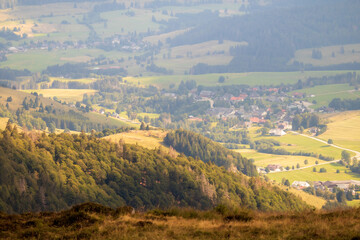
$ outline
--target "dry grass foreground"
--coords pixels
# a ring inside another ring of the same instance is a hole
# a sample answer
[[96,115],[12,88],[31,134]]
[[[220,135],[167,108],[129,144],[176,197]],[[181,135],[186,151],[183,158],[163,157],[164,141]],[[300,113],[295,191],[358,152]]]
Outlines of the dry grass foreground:
[[284,213],[269,213],[253,212],[246,210],[237,210],[234,214],[225,207],[219,207],[209,211],[201,211],[188,209],[156,210],[145,213],[133,213],[132,207],[122,207],[115,210],[93,203],[86,203],[74,207],[69,210],[57,213],[31,213],[19,215],[8,215],[0,212],[0,238],[11,239],[22,239],[26,238],[39,239],[171,239],[294,239],[360,239],[360,208],[341,209],[327,212],[323,211],[311,211],[296,213],[292,212]]

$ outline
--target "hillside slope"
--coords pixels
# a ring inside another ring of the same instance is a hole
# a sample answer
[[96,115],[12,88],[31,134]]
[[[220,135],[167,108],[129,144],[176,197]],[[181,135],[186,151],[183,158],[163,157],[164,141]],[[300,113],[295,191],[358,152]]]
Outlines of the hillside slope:
[[205,163],[183,155],[175,158],[160,150],[149,150],[139,146],[119,143],[113,143],[83,134],[78,135],[62,134],[58,135],[54,134],[19,133],[9,125],[0,135],[0,211],[12,213],[16,212],[60,210],[76,204],[89,201],[96,202],[112,207],[124,205],[130,205],[138,209],[148,209],[156,207],[166,208],[174,206],[181,207],[192,207],[200,209],[207,209],[222,203],[229,205],[264,210],[298,210],[307,208],[306,204],[291,194],[272,186],[258,178],[249,178],[240,173],[232,173],[211,163]]
[[360,208],[354,209],[339,210],[328,212],[312,212],[306,211],[298,213],[262,213],[240,210],[230,211],[225,208],[218,208],[208,211],[198,211],[190,209],[171,209],[166,211],[156,210],[145,213],[131,214],[131,208],[124,207],[113,210],[100,205],[88,203],[77,206],[62,212],[35,213],[20,215],[12,215],[0,214],[0,233],[2,237],[10,239],[22,239],[26,238],[37,239],[155,239],[204,239],[208,240],[233,239],[325,239],[333,240],[340,239],[359,239],[359,231],[360,223],[358,219]]

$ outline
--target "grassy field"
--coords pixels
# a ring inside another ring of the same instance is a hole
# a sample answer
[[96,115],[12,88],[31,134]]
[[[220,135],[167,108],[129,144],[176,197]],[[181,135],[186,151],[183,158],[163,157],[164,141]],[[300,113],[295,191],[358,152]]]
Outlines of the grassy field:
[[[316,167],[317,172],[313,172],[313,168],[309,168],[293,171],[289,171],[274,173],[266,174],[269,178],[278,182],[280,184],[283,178],[288,179],[291,183],[294,181],[324,181],[347,180],[360,180],[360,175],[355,173],[350,172],[350,170],[344,166],[340,164],[334,163],[322,165]],[[320,168],[325,168],[327,172],[319,173]],[[340,170],[340,173],[336,173],[336,170]],[[344,173],[346,169],[347,173]]]
[[87,83],[91,83],[97,80],[96,78],[89,78],[73,79],[66,78],[54,77],[50,77],[50,83],[54,82],[52,81],[68,82],[72,82],[74,81],[87,84]]
[[[162,14],[159,12],[154,12],[149,9],[134,9],[128,10],[123,10],[107,12],[101,14],[102,18],[108,21],[105,27],[103,22],[99,23],[93,24],[95,31],[103,37],[109,37],[115,34],[126,34],[130,32],[137,32],[158,31],[161,25],[158,23],[152,21],[153,16],[157,21],[166,20],[166,21],[172,17]],[[133,16],[127,15],[128,11],[132,12],[134,14]]]
[[159,210],[147,212],[139,212],[132,214],[127,211],[116,215],[114,210],[94,204],[88,204],[60,212],[32,213],[17,215],[9,215],[4,213],[0,215],[0,223],[2,227],[2,236],[7,239],[22,239],[26,238],[49,239],[78,239],[82,238],[101,239],[148,239],[157,240],[166,239],[199,240],[203,239],[210,240],[228,239],[232,240],[255,239],[321,239],[326,240],[349,239],[358,239],[360,223],[359,218],[360,208],[340,209],[331,211],[307,210],[296,212],[290,210],[286,212],[261,212],[248,210],[228,211],[222,214],[213,210],[201,211],[193,209],[179,209]]
[[309,138],[291,133],[289,133],[281,137],[271,136],[262,136],[259,134],[253,133],[257,130],[255,128],[250,131],[251,136],[254,141],[261,139],[273,139],[281,143],[280,147],[285,149],[290,152],[297,152],[301,151],[305,152],[321,154],[325,156],[333,157],[336,159],[340,159],[342,150],[332,147],[331,146]]
[[294,188],[288,187],[285,186],[280,183],[277,183],[276,185],[283,190],[286,191],[290,192],[295,195],[302,199],[304,201],[311,206],[313,206],[317,209],[321,209],[322,207],[326,202],[326,200],[320,197],[315,196],[301,190],[298,190]]
[[3,130],[4,130],[6,126],[9,119],[10,118],[0,118],[0,129]]
[[51,98],[56,97],[61,100],[63,101],[70,102],[82,101],[83,99],[83,95],[86,94],[90,95],[96,93],[97,91],[98,90],[88,89],[41,89],[39,90],[22,90],[25,92],[29,93],[34,92],[38,92],[36,93],[41,94],[46,98]]
[[[296,167],[297,164],[299,164],[301,168],[308,165],[315,165],[316,160],[320,163],[323,163],[327,161],[320,160],[312,157],[299,156],[285,155],[277,155],[260,153],[255,151],[256,150],[248,149],[239,149],[235,151],[241,153],[241,155],[249,159],[253,159],[255,161],[255,165],[261,167],[265,167],[269,165],[270,164],[278,164],[284,167],[288,166],[291,168],[292,166]],[[308,164],[306,165],[304,163],[305,160],[308,160]]]
[[[221,44],[218,43],[218,41],[210,41],[192,45],[185,45],[172,48],[169,50],[164,48],[155,58],[155,64],[162,67],[173,70],[175,74],[182,74],[186,71],[189,71],[189,69],[199,63],[205,63],[211,65],[226,65],[231,61],[233,57],[229,53],[229,48],[233,46],[242,45],[247,45],[247,42],[241,42],[225,41]],[[168,58],[168,54],[170,54],[171,58]]]
[[328,130],[323,134],[318,137],[324,140],[333,139],[334,143],[335,144],[340,146],[358,151],[360,151],[360,111],[349,111],[347,112],[342,112],[328,117],[327,120],[329,120],[328,126]]
[[332,84],[330,85],[325,85],[317,86],[310,88],[303,89],[295,91],[293,92],[299,92],[306,93],[307,96],[303,99],[309,102],[313,102],[315,99],[316,103],[315,104],[310,107],[315,109],[318,108],[322,106],[328,106],[331,101],[335,98],[348,99],[353,99],[358,98],[360,97],[360,93],[357,91],[355,91],[354,87],[350,86],[347,84]]
[[[179,75],[157,76],[131,77],[126,77],[125,79],[130,82],[137,84],[139,82],[144,85],[152,84],[164,88],[168,88],[170,84],[174,84],[178,85],[182,80],[195,80],[198,85],[211,86],[223,85],[246,84],[251,86],[258,85],[275,85],[283,83],[286,84],[291,84],[295,83],[300,79],[306,80],[309,77],[315,77],[330,76],[342,73],[346,73],[349,71],[310,71],[308,72],[263,72],[241,73],[208,74],[198,75]],[[217,82],[220,76],[225,76],[225,82],[221,84]]]
[[[309,49],[302,49],[295,52],[295,57],[290,62],[296,61],[301,62],[305,64],[311,64],[315,66],[323,66],[339,64],[345,63],[360,62],[360,44],[351,44],[347,45],[340,45],[317,48],[322,52],[322,59],[313,59],[312,54],[313,48]],[[342,46],[344,49],[344,53],[341,53]]]
[[132,144],[137,144],[144,147],[149,149],[160,148],[160,147],[165,148],[163,144],[162,145],[163,139],[167,133],[166,131],[160,130],[140,131],[142,130],[133,130],[133,131],[117,134],[105,137],[105,139],[107,139],[114,142],[118,142],[121,138],[125,143]]

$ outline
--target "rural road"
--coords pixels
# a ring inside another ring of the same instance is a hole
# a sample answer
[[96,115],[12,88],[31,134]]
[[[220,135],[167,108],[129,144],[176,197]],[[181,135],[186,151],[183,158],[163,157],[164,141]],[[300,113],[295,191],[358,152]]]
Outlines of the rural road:
[[[332,144],[328,144],[327,141],[322,140],[315,137],[306,135],[291,131],[288,131],[294,134],[303,136],[323,143],[339,149],[344,150],[355,153],[356,154],[355,156],[356,158],[360,158],[360,152],[350,149],[345,148]],[[294,169],[284,170],[280,172],[286,172],[299,170],[314,167],[329,164],[337,162],[341,161],[340,160],[340,159],[338,160],[328,161],[326,162],[313,165],[306,166]],[[275,173],[279,173],[275,171],[274,172],[270,172],[267,174]]]

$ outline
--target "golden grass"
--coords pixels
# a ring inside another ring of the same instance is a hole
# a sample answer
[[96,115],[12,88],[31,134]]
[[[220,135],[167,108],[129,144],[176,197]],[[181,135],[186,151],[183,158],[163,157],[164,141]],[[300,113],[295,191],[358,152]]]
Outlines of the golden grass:
[[163,139],[167,133],[167,131],[159,130],[151,130],[147,131],[137,130],[131,130],[133,131],[121,133],[105,137],[105,139],[107,139],[111,141],[116,142],[120,141],[122,139],[125,143],[132,144],[137,144],[144,147],[149,149],[160,148],[160,147],[165,148],[163,144],[162,145]]
[[97,92],[97,90],[89,89],[41,89],[39,90],[23,90],[21,91],[29,93],[33,92],[37,92],[38,94],[42,94],[46,98],[51,98],[56,97],[61,100],[68,102],[81,101],[83,100],[83,95],[86,94],[91,95]]
[[[316,211],[268,213],[250,211],[247,220],[227,220],[227,215],[223,216],[213,211],[179,210],[180,215],[168,216],[164,214],[141,213],[121,215],[115,215],[108,210],[101,213],[80,210],[76,211],[72,209],[58,213],[32,213],[24,215],[12,215],[0,214],[0,221],[2,225],[2,237],[10,239],[21,239],[25,238],[46,239],[64,238],[71,239],[151,239],[155,240],[170,239],[205,239],[209,240],[230,239],[325,239],[333,240],[340,239],[356,239],[359,235],[360,222],[358,218],[360,211],[359,207],[351,209],[340,209],[333,211]],[[193,213],[189,218],[181,215],[182,211]],[[200,216],[208,216],[203,218]]]
[[3,130],[4,130],[6,126],[9,119],[10,118],[0,118],[0,129]]

